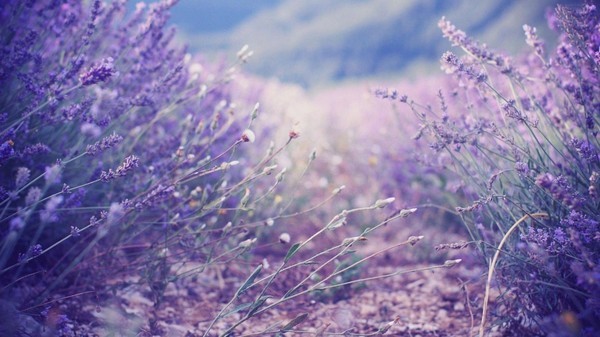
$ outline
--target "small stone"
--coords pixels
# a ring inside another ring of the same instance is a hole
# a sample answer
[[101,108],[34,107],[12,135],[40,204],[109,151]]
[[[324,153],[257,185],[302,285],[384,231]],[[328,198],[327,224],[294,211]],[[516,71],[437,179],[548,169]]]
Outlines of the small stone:
[[436,317],[436,321],[443,321],[448,319],[448,312],[444,309],[440,309],[437,314]]
[[463,303],[461,302],[456,302],[453,307],[454,311],[464,311],[465,309],[465,307]]

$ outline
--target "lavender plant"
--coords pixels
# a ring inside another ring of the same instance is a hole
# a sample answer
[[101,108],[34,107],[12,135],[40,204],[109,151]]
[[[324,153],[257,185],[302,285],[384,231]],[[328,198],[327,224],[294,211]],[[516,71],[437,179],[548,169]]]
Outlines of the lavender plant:
[[[534,27],[524,26],[526,41],[531,48],[531,53],[518,58],[511,58],[473,40],[443,17],[438,24],[445,36],[464,53],[445,52],[441,59],[442,69],[454,78],[454,87],[439,92],[439,109],[421,105],[405,96],[383,90],[378,95],[405,103],[421,121],[420,141],[429,141],[429,146],[445,164],[441,176],[456,176],[462,186],[457,200],[471,201],[455,208],[489,266],[480,336],[486,335],[486,317],[492,314],[494,322],[514,333],[555,334],[574,336],[592,336],[600,332],[600,286],[600,244],[598,185],[599,157],[598,123],[600,119],[600,13],[592,2],[576,7],[558,6],[548,21],[560,34],[555,52],[548,54]],[[501,294],[488,314],[489,288],[497,281]]]
[[212,65],[191,57],[184,48],[173,43],[175,30],[167,27],[169,10],[177,1],[162,1],[150,5],[138,4],[134,13],[126,14],[125,1],[102,2],[98,0],[89,4],[79,1],[7,1],[0,8],[0,34],[2,41],[0,72],[2,91],[0,95],[0,232],[0,296],[24,313],[39,317],[58,297],[79,294],[97,294],[96,290],[126,274],[139,274],[138,282],[152,288],[156,305],[160,304],[161,292],[175,276],[166,259],[214,261],[215,257],[235,256],[240,254],[238,230],[222,236],[220,228],[230,220],[244,189],[269,172],[263,168],[272,162],[273,154],[253,163],[247,156],[249,143],[254,141],[253,123],[258,113],[258,104],[237,93],[233,78],[237,67],[252,54],[247,48],[240,51],[235,62]]
[[[236,328],[272,308],[310,293],[350,289],[351,285],[409,272],[405,269],[388,275],[362,276],[357,267],[380,253],[346,259],[353,245],[392,220],[413,214],[414,209],[399,210],[386,220],[351,237],[336,235],[330,247],[315,246],[316,239],[341,228],[350,214],[379,209],[393,202],[394,198],[382,199],[370,206],[343,210],[325,225],[289,248],[277,269],[259,279],[265,260],[255,269],[254,247],[278,236],[281,243],[291,243],[290,234],[270,230],[275,222],[300,216],[327,203],[342,190],[307,207],[295,207],[293,195],[282,202],[276,193],[286,178],[286,168],[277,168],[277,157],[300,135],[292,130],[281,144],[269,146],[266,152],[255,150],[270,133],[254,125],[260,109],[252,95],[244,94],[233,79],[238,66],[252,54],[244,46],[233,63],[209,64],[172,42],[176,31],[167,27],[170,8],[178,1],[168,0],[137,6],[133,13],[126,13],[125,1],[10,1],[0,5],[0,86],[0,222],[0,335],[40,335],[44,329],[55,336],[78,336],[75,315],[61,302],[74,298],[95,303],[100,316],[104,312],[100,306],[116,293],[134,288],[153,300],[154,314],[162,307],[168,287],[212,269],[228,266],[247,278],[208,322],[202,333],[207,336],[215,331],[214,325],[233,313],[242,313],[220,334],[231,335]],[[134,334],[155,335],[164,333],[156,317],[148,317],[148,324],[135,323]],[[273,285],[291,270],[301,276],[288,286],[274,291]],[[304,315],[264,333],[286,333],[302,322]],[[415,243],[423,238],[417,236],[385,249],[380,252]],[[459,262],[454,260],[424,269],[448,268]],[[106,321],[106,329],[118,329],[114,321]],[[307,170],[317,153],[310,153]],[[384,333],[396,320],[376,332]],[[250,91],[261,92],[260,85]]]

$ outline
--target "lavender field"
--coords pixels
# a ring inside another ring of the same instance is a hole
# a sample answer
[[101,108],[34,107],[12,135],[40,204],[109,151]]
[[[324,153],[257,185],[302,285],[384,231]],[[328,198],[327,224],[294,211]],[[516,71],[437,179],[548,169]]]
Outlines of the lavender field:
[[160,0],[136,3],[123,0],[3,0],[0,9],[0,337],[53,336],[188,336],[517,336],[591,337],[600,335],[600,11],[595,1],[488,1],[476,6],[467,1],[316,1],[266,0],[257,2]]

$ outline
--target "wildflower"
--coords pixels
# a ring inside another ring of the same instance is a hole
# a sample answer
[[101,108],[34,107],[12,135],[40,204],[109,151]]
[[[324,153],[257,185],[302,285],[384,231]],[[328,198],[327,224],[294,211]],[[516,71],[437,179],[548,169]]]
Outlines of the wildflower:
[[72,326],[73,325],[71,320],[69,319],[67,315],[61,314],[56,317],[55,323],[55,326],[57,330],[57,334],[61,336],[69,336],[73,335]]
[[543,188],[549,189],[552,185],[554,180],[554,176],[549,173],[544,173],[539,175],[538,175],[535,180],[536,185],[537,185]]
[[525,24],[524,26],[523,24],[523,29],[525,33],[526,38],[526,42],[530,47],[534,48],[535,53],[539,56],[543,56],[544,54],[544,44],[542,40],[538,37],[536,28],[534,27],[529,26]]
[[115,202],[114,202],[110,205],[106,221],[107,226],[111,226],[117,224],[118,220],[119,220],[125,215],[125,211],[122,204]]
[[527,164],[519,161],[515,163],[515,171],[516,171],[520,174],[524,175],[524,176],[528,175],[529,171],[529,168]]
[[397,91],[396,90],[392,90],[391,94],[388,89],[376,89],[374,93],[376,97],[382,98],[385,99],[389,99],[393,100],[397,99],[398,95],[399,95]]
[[566,228],[573,229],[579,237],[585,244],[589,244],[593,243],[597,234],[600,230],[600,224],[599,220],[591,218],[591,217],[579,211],[575,210],[571,210],[567,217],[563,218],[560,222],[562,226]]
[[21,217],[17,216],[10,220],[9,224],[10,228],[10,231],[17,231],[22,229],[25,225],[25,223]]
[[70,235],[73,237],[79,237],[80,235],[81,230],[77,227],[75,226],[71,226],[70,229]]
[[43,223],[47,223],[54,222],[58,221],[58,215],[56,214],[56,210],[61,203],[63,202],[64,198],[61,194],[50,198],[46,203],[44,209],[40,213],[40,219]]
[[31,171],[28,168],[24,167],[19,167],[16,175],[15,182],[16,188],[20,188],[20,187],[24,186],[29,179]]
[[165,200],[173,196],[174,186],[166,186],[159,184],[156,188],[149,192],[141,201],[136,203],[134,207],[139,210],[143,209],[142,208],[151,206],[160,201]]
[[59,164],[54,164],[54,165],[46,167],[44,177],[47,185],[51,185],[55,184],[60,183],[61,177],[62,176],[61,172],[62,170]]
[[[67,197],[63,206],[65,208],[76,208],[81,206],[84,198],[86,194],[86,190],[83,188],[78,188],[71,194]],[[69,194],[70,192],[68,185],[66,186],[67,188],[66,190]],[[64,187],[65,187],[63,184],[63,194],[65,190]]]
[[114,61],[111,57],[107,57],[102,59],[98,65],[94,65],[87,70],[81,74],[79,78],[82,85],[87,86],[101,82],[104,82],[111,78],[116,72],[114,69]]
[[13,148],[13,144],[12,141],[5,141],[4,143],[0,144],[0,162],[1,162],[15,155],[15,152]]
[[40,188],[36,187],[31,187],[29,190],[25,200],[26,205],[31,205],[37,202],[41,197],[42,196],[42,192]]
[[138,166],[139,160],[135,155],[133,155],[126,157],[122,164],[114,171],[110,168],[108,172],[102,170],[100,177],[100,181],[107,182],[116,178],[125,176],[128,172],[132,170],[133,168]]
[[110,135],[97,142],[92,145],[88,145],[86,148],[86,154],[91,155],[95,155],[101,152],[114,146],[122,141],[124,138],[114,132]]
[[572,138],[570,142],[582,159],[586,161],[591,164],[598,163],[600,158],[598,153],[594,145],[589,142],[585,140],[581,140],[576,138]]
[[30,157],[37,154],[44,154],[50,152],[50,148],[46,145],[41,143],[38,143],[27,147],[22,151],[21,156],[25,158]]
[[43,252],[43,248],[40,244],[36,244],[34,245],[29,247],[26,253],[20,253],[18,258],[19,262],[23,263],[38,256]]

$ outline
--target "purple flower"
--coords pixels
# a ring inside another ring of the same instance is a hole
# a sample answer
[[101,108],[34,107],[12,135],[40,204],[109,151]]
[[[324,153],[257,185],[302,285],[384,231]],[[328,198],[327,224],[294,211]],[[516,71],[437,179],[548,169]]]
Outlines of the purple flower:
[[83,198],[84,198],[86,194],[86,190],[83,188],[78,188],[71,194],[67,197],[63,205],[64,208],[74,208],[81,207],[83,203]]
[[44,154],[50,152],[50,148],[46,145],[41,143],[39,143],[29,146],[22,151],[21,156],[22,157],[30,157],[37,154]]
[[31,171],[28,168],[24,167],[19,167],[16,174],[15,183],[16,188],[19,188],[23,186],[28,182],[30,175]]
[[594,164],[599,162],[599,155],[596,149],[593,144],[592,144],[586,140],[581,140],[576,138],[572,138],[570,142],[577,152],[581,157],[583,159],[589,163]]
[[30,259],[34,258],[38,256],[43,252],[43,248],[40,244],[36,244],[34,245],[29,247],[26,253],[23,253],[19,254],[19,262],[25,262]]
[[172,186],[167,186],[159,185],[154,189],[147,194],[142,200],[142,201],[135,204],[135,209],[140,210],[145,207],[149,207],[160,201],[167,199],[173,195],[174,187]]
[[570,208],[576,209],[582,206],[585,202],[585,198],[568,182],[567,177],[562,175],[555,178],[551,173],[544,173],[537,176],[535,180],[536,185],[541,187],[551,193],[552,197]]
[[596,241],[595,237],[600,231],[600,222],[583,213],[578,211],[572,210],[566,218],[561,219],[560,224],[566,228],[571,228],[575,230],[584,244],[590,244]]
[[538,37],[536,28],[527,25],[523,25],[523,29],[525,33],[526,39],[526,43],[533,48],[534,48],[536,54],[540,56],[544,55],[544,44],[542,40]]
[[525,241],[537,244],[537,245],[542,247],[546,247],[550,238],[550,235],[546,230],[538,228],[528,227],[527,231],[525,234],[521,234],[521,239]]
[[107,57],[102,59],[100,63],[91,67],[82,73],[79,78],[82,85],[87,86],[101,82],[105,82],[117,73],[114,69],[114,61],[111,57]]
[[6,141],[1,144],[0,145],[0,163],[14,156],[15,152],[13,148],[13,142],[9,140],[10,141]]
[[58,215],[56,214],[56,210],[61,203],[62,203],[65,198],[61,195],[51,197],[46,203],[44,208],[40,213],[40,221],[43,223],[50,223],[58,221]]
[[31,205],[37,202],[41,197],[42,196],[42,192],[40,188],[36,187],[31,187],[29,190],[25,200],[26,205]]
[[51,166],[47,166],[45,169],[44,177],[47,185],[51,185],[60,183],[62,176],[62,169],[60,165],[59,164],[55,164]]
[[518,161],[518,162],[515,163],[515,169],[518,173],[526,176],[529,172],[530,171],[528,166],[526,163]]
[[24,226],[25,228],[25,223],[21,217],[18,216],[10,220],[10,231],[16,231],[21,230]]
[[114,146],[122,141],[123,137],[120,136],[113,132],[111,135],[106,137],[92,145],[88,145],[86,149],[86,153],[93,156],[101,152]]
[[67,337],[74,336],[73,331],[71,326],[73,322],[69,319],[67,315],[61,314],[56,317],[55,326],[57,334],[62,337]]
[[80,235],[80,231],[81,231],[78,227],[74,226],[71,226],[70,229],[70,235],[73,237],[79,237]]
[[104,182],[107,182],[116,178],[125,176],[128,172],[132,170],[133,168],[138,167],[139,158],[134,155],[126,157],[122,164],[114,171],[110,168],[108,172],[102,171],[99,179]]
[[515,105],[516,101],[512,100],[512,99],[502,105],[502,109],[505,111],[505,115],[510,118],[512,118],[518,121],[526,123],[528,121],[527,116],[522,113]]

